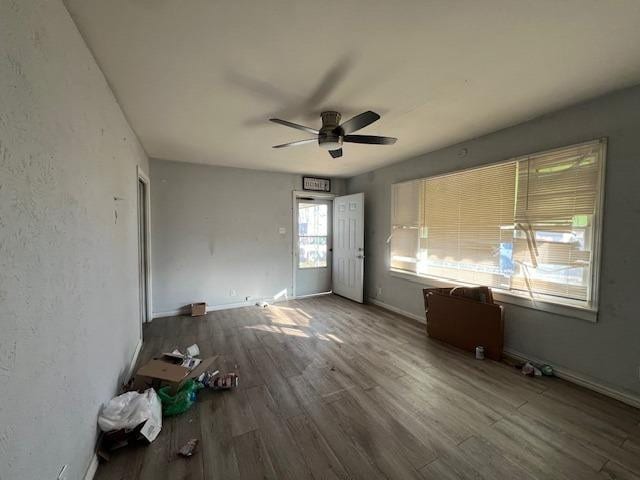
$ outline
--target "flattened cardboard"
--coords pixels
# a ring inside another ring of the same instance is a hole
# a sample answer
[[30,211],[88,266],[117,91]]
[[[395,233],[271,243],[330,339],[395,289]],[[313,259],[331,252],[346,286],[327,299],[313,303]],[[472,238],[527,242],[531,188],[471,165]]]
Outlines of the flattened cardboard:
[[203,359],[199,365],[191,370],[183,366],[174,364],[161,358],[154,359],[142,366],[137,370],[134,385],[138,388],[156,383],[163,383],[172,386],[172,391],[177,391],[188,379],[197,379],[201,374],[210,369],[219,356],[214,356]]
[[484,303],[461,296],[450,295],[448,289],[423,289],[427,323],[427,332],[430,337],[444,342],[472,353],[477,346],[484,346],[486,357],[499,362],[503,354],[504,332],[503,310],[499,304]]
[[153,359],[138,369],[137,374],[146,377],[167,381],[173,383],[181,382],[190,372],[187,368],[164,361],[160,359]]

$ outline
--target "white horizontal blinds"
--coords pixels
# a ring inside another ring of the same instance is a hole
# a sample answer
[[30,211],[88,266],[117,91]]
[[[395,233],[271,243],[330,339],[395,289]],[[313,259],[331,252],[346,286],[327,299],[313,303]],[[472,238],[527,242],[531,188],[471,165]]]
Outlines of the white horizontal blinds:
[[391,268],[402,270],[415,273],[417,260],[418,244],[420,197],[423,180],[416,180],[392,185],[392,228],[390,242],[390,256]]
[[583,301],[590,301],[590,292],[594,239],[594,223],[600,194],[599,189],[602,172],[604,144],[594,143],[572,147],[531,157],[518,161],[518,185],[515,215],[516,230],[514,234],[514,262],[516,267],[512,280],[512,289],[527,291],[531,294],[553,295]]
[[516,170],[516,162],[510,162],[424,180],[423,210],[418,273],[468,283],[504,288],[508,288],[511,269],[511,245],[513,234]]

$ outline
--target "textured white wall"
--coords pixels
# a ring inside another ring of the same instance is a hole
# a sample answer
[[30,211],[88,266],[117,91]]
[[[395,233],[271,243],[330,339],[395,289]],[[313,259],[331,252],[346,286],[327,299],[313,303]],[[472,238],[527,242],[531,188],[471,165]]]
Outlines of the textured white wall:
[[[605,136],[609,138],[607,156],[599,318],[597,324],[506,304],[506,346],[527,355],[543,359],[617,389],[640,394],[640,328],[637,295],[640,261],[636,252],[640,234],[640,143],[638,134],[640,122],[640,85],[545,116],[526,123],[349,179],[347,186],[350,193],[363,191],[366,195],[366,289],[369,297],[376,297],[378,287],[383,288],[378,300],[418,315],[424,315],[421,285],[391,276],[388,270],[388,252],[385,241],[390,231],[390,185],[395,182],[439,174],[507,159],[516,156]],[[461,148],[468,149],[468,156],[459,156]]]
[[91,458],[96,438],[96,418],[101,404],[112,396],[133,355],[139,336],[136,209],[136,164],[147,168],[147,159],[125,119],[104,78],[60,0],[0,0],[0,480],[55,479],[63,464],[69,464],[68,479],[82,479]]
[[[301,190],[301,175],[200,165],[151,159],[153,311],[159,313],[174,311],[194,301],[204,301],[214,306],[244,302],[247,295],[254,299],[272,297],[285,289],[291,296],[293,283],[292,266],[292,190]],[[334,178],[331,191],[340,195],[344,189],[344,180]],[[285,234],[279,234],[279,226],[287,229]]]

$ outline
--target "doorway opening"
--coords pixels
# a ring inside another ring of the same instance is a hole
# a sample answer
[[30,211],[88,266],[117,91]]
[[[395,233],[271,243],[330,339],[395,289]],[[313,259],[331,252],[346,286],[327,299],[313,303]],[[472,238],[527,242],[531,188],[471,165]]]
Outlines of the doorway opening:
[[321,194],[310,194],[306,192],[294,192],[293,238],[294,242],[293,269],[294,274],[293,297],[301,297],[331,293],[332,285],[333,199],[333,195]]
[[152,320],[151,294],[151,286],[150,281],[151,277],[150,256],[150,229],[149,206],[150,195],[149,192],[149,178],[138,167],[137,184],[138,253],[139,303],[140,315],[141,337],[142,339],[142,324]]

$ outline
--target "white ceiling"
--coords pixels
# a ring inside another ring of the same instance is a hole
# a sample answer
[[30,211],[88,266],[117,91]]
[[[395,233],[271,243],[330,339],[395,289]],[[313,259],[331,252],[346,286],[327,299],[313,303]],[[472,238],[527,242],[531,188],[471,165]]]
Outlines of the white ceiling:
[[[149,156],[180,161],[303,173],[349,176],[512,125],[547,112],[619,88],[640,83],[640,0],[384,0],[65,0],[70,11],[96,57]],[[319,112],[332,109],[342,112],[345,119],[368,109],[381,113],[383,119],[358,133],[399,137],[396,146],[345,145],[343,158],[334,159],[314,144],[273,151],[272,145],[310,137],[306,133],[267,122],[273,116],[319,128]]]

